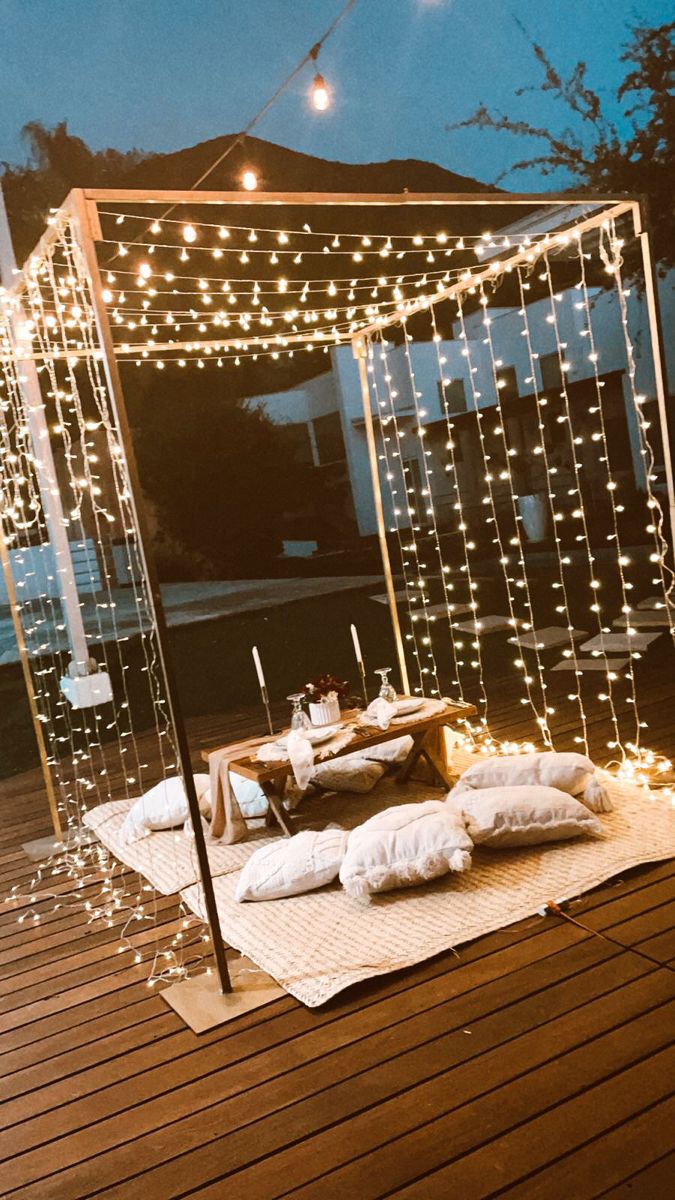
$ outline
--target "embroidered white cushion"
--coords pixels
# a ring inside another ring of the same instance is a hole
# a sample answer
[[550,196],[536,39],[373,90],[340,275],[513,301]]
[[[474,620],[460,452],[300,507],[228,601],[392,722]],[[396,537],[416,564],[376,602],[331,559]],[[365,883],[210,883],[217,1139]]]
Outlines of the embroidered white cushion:
[[322,789],[363,793],[370,791],[382,777],[386,769],[383,764],[370,761],[360,754],[319,763],[313,771],[311,782]]
[[[124,842],[131,843],[146,837],[153,831],[169,829],[184,824],[189,814],[188,802],[182,778],[177,775],[161,781],[137,800],[129,811],[120,831],[120,839]],[[206,774],[196,774],[194,778],[198,799],[207,791],[210,777]]]
[[592,812],[612,812],[612,805],[607,792],[596,776],[594,764],[588,757],[576,752],[545,751],[522,755],[496,756],[481,760],[465,770],[450,794],[454,798],[460,796],[468,789],[524,785],[542,785],[555,788],[579,798]]
[[362,751],[362,756],[370,761],[382,763],[388,766],[400,764],[405,761],[413,746],[413,739],[409,734],[405,736],[385,742]]
[[295,895],[322,887],[332,882],[336,877],[347,846],[349,834],[342,829],[329,829],[322,831],[303,831],[288,839],[283,839],[261,848],[250,857],[240,875],[235,894],[236,901],[252,901],[271,900]]
[[584,834],[598,834],[602,832],[600,822],[583,804],[565,792],[552,787],[529,785],[468,789],[460,797],[449,800],[449,805],[461,809],[468,833],[475,844],[499,847],[525,846],[572,838]]
[[352,897],[365,897],[371,893],[423,883],[452,871],[461,871],[470,867],[472,843],[465,830],[461,814],[441,801],[429,801],[421,803],[396,806],[377,814],[351,832],[347,849],[340,871],[340,879],[346,892]]

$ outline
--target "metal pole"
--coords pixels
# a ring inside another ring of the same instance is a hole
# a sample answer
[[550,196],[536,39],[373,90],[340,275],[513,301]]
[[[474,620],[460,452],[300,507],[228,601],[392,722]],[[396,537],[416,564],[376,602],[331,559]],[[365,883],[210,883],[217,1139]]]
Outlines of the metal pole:
[[372,416],[366,359],[366,349],[364,341],[357,337],[352,344],[353,353],[358,365],[363,406],[367,445],[379,542],[389,607],[403,691],[409,695],[410,687],[395,593],[395,589],[387,540],[380,482],[373,420]]
[[[68,535],[68,523],[64,515],[40,384],[35,363],[32,359],[17,356],[16,364],[20,371],[19,378],[31,440],[45,520],[55,558],[55,571],[71,655],[79,673],[86,674],[89,655],[73,566]],[[16,263],[3,193],[0,185],[0,278],[8,291],[12,288]],[[19,328],[26,318],[24,308],[20,303],[10,321],[15,346],[21,343]]]
[[76,189],[71,194],[77,240],[84,258],[90,282],[92,304],[100,345],[103,352],[103,364],[109,395],[126,461],[131,503],[137,532],[139,549],[149,589],[170,714],[175,731],[180,765],[191,817],[207,916],[222,993],[229,993],[232,989],[221,932],[189,749],[171,655],[163,604],[142,505],[142,497],[126,409],[106,307],[102,297],[102,284],[87,202],[81,190]]
[[639,238],[641,248],[646,299],[654,368],[656,394],[662,440],[664,465],[669,511],[671,549],[675,538],[675,487],[671,454],[671,444],[668,414],[668,398],[669,392],[666,371],[665,348],[658,290],[656,269],[648,229],[643,227],[641,205],[636,201],[633,210],[635,230]]

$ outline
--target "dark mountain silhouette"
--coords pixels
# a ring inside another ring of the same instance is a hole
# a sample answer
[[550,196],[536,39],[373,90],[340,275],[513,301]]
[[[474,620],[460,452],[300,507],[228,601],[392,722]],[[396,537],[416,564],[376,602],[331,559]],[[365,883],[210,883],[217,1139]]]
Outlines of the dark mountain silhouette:
[[[64,121],[49,130],[33,122],[24,130],[31,149],[28,166],[3,165],[2,180],[19,263],[25,260],[42,234],[50,209],[59,205],[72,187],[147,188],[188,190],[236,140],[238,135],[227,135],[167,154],[122,153],[112,150],[91,151],[82,140],[70,134]],[[211,172],[200,187],[206,190],[242,191],[241,176],[245,166],[254,166],[259,180],[259,190],[294,192],[361,192],[380,193],[423,192],[500,194],[497,188],[429,162],[411,159],[359,164],[345,163],[310,156],[261,139],[249,137],[234,146],[222,163]],[[484,218],[479,212],[463,213],[453,210],[453,227],[468,233],[480,227]],[[387,214],[387,226],[391,233],[410,228],[410,213],[391,208]],[[337,232],[348,228],[354,214],[346,210],[332,222]],[[511,211],[491,212],[492,225],[507,222]],[[437,211],[426,210],[430,230],[438,225]],[[300,215],[300,210],[285,210],[289,223]],[[424,212],[420,212],[420,231],[425,232]]]
[[[241,175],[246,166],[253,166],[258,174],[259,189],[267,191],[386,192],[416,191],[425,192],[497,192],[495,187],[448,170],[436,164],[414,159],[358,164],[345,163],[311,156],[249,135],[242,144],[236,145],[200,186],[212,190],[239,190]],[[128,173],[124,186],[137,187],[189,188],[235,142],[237,135],[225,135],[173,153],[151,155]]]

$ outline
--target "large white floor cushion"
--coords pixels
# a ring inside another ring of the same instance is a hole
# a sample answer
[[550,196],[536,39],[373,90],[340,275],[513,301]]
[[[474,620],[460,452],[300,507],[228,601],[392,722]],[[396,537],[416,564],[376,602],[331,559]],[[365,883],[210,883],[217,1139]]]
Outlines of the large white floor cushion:
[[597,778],[594,765],[588,757],[576,752],[543,751],[524,755],[492,756],[481,760],[465,770],[450,794],[454,798],[461,795],[468,789],[525,785],[542,785],[555,788],[581,799],[592,812],[607,812],[613,809],[606,789]]
[[271,900],[296,895],[325,886],[336,878],[347,846],[349,833],[340,829],[329,829],[322,831],[303,831],[288,839],[283,839],[261,848],[250,857],[243,869],[238,881],[235,896],[237,901],[252,901]]
[[[164,830],[183,825],[188,818],[189,809],[182,776],[172,776],[160,782],[138,799],[129,811],[120,831],[120,837],[123,842],[129,843],[140,840],[156,830]],[[199,802],[209,787],[209,776],[205,774],[195,774],[194,779]]]
[[405,736],[375,745],[362,751],[362,757],[372,761],[381,763],[389,766],[402,764],[408,756],[413,746],[413,739],[409,734]]
[[381,763],[371,761],[359,754],[347,756],[317,764],[310,781],[322,789],[360,793],[368,792],[379,782],[387,768]]
[[503,847],[525,846],[572,838],[584,834],[599,834],[603,830],[596,817],[574,797],[556,788],[532,785],[468,789],[459,797],[448,800],[449,806],[461,808],[468,833],[476,845]]
[[428,801],[423,803],[395,806],[377,814],[351,832],[347,849],[340,871],[340,879],[346,892],[352,897],[366,897],[371,893],[420,884],[451,871],[461,871],[470,866],[472,843],[465,830],[461,814],[451,806],[439,801]]

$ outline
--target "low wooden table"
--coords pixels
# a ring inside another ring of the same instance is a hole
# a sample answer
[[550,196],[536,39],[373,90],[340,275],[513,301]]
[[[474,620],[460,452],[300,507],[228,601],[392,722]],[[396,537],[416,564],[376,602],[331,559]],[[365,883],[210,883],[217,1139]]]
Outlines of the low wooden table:
[[[441,743],[441,730],[476,714],[476,707],[460,702],[448,703],[443,711],[430,714],[411,714],[408,718],[395,720],[386,731],[371,727],[358,730],[350,742],[319,760],[323,763],[360,752],[374,746],[409,735],[413,737],[413,747],[396,774],[397,781],[405,784],[419,760],[423,757],[444,787],[451,788],[452,782],[448,774]],[[287,780],[292,773],[291,762],[265,763],[250,755],[230,761],[230,770],[257,782],[267,797],[271,814],[286,836],[292,836],[291,820],[283,808],[283,798]],[[341,724],[348,724],[358,717],[358,709],[343,713]],[[226,747],[214,746],[202,751],[202,759],[207,762],[211,753]]]

